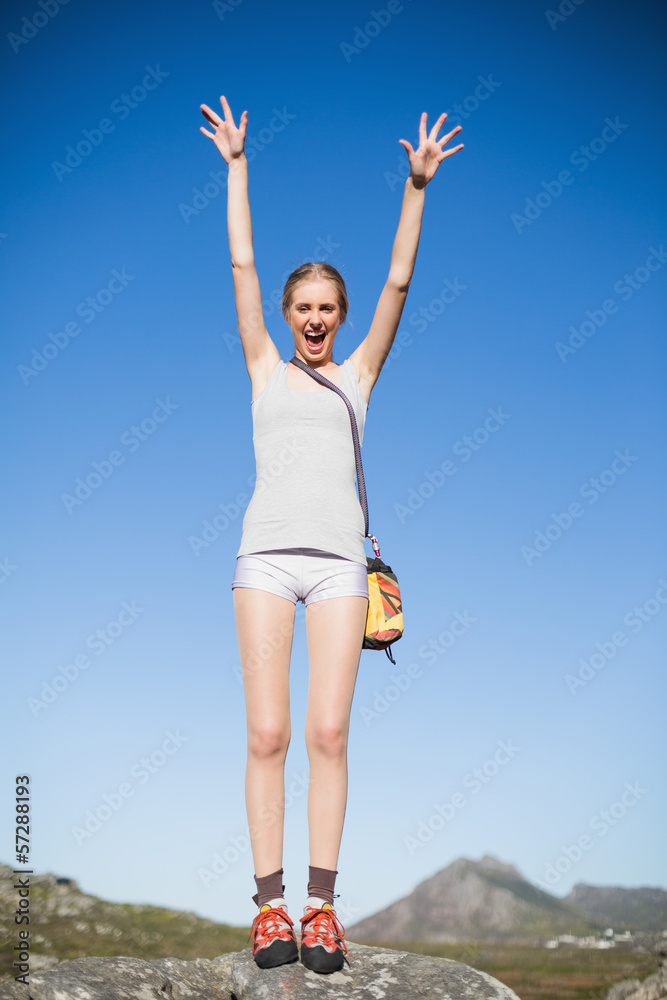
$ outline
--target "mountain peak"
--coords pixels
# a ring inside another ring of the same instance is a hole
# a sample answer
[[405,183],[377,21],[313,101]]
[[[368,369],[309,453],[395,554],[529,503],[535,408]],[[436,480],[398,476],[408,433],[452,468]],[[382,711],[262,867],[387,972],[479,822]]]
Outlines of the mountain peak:
[[500,861],[499,859],[489,854],[485,854],[477,864],[482,868],[487,870],[496,871],[519,878],[524,878],[514,865]]
[[524,939],[533,943],[546,936],[561,932],[588,933],[592,928],[591,918],[573,902],[561,900],[534,886],[524,878],[517,867],[486,853],[480,860],[461,857],[417,885],[409,895],[349,928],[351,939],[359,941],[395,941],[416,940],[446,942],[478,940],[499,941]]

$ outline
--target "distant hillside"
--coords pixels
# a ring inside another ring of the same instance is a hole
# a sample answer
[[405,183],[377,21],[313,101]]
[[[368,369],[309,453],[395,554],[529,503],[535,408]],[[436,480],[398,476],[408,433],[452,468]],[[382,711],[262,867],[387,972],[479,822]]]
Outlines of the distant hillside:
[[582,910],[593,920],[619,931],[628,930],[659,931],[667,928],[667,891],[657,887],[646,887],[630,889],[617,887],[597,887],[578,882],[566,898],[568,902]]
[[[192,913],[145,905],[111,903],[81,892],[75,881],[45,874],[31,876],[31,971],[50,967],[58,961],[77,957],[121,955],[146,959],[173,957],[185,959],[210,958],[247,947],[248,929],[232,927],[201,918]],[[13,975],[13,948],[17,943],[17,928],[14,922],[17,894],[13,887],[16,877],[8,866],[0,864],[0,979]]]
[[[657,932],[667,928],[667,892],[659,888],[624,889],[576,884],[567,898],[561,900],[527,882],[514,866],[487,854],[479,861],[461,858],[417,886],[412,893],[378,913],[346,929],[351,942],[421,942],[447,946],[461,942],[538,945],[559,934],[593,934],[605,929]],[[31,971],[49,967],[62,960],[80,957],[129,956],[147,960],[169,956],[183,959],[210,958],[247,948],[248,928],[233,927],[198,917],[192,913],[145,905],[112,903],[81,892],[74,880],[46,874],[31,877]],[[13,975],[13,949],[18,940],[14,914],[17,899],[12,868],[0,864],[0,980]]]
[[517,868],[486,854],[479,863],[462,857],[420,884],[407,896],[379,912],[348,928],[347,935],[350,940],[362,943],[370,941],[399,942],[410,941],[439,942],[478,941],[538,944],[558,934],[587,935],[609,925],[607,918],[602,921],[569,900],[561,900],[535,887],[523,878]]

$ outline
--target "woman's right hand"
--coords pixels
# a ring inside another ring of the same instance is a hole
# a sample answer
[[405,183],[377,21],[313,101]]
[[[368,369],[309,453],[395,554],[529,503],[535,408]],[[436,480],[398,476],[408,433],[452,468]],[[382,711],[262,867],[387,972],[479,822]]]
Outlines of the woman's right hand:
[[238,158],[243,154],[248,118],[247,110],[243,112],[240,119],[239,128],[235,126],[231,110],[226,99],[223,94],[220,98],[225,117],[224,121],[205,104],[200,105],[202,113],[207,120],[215,129],[215,133],[211,133],[203,127],[199,128],[202,133],[213,140],[226,162],[230,164],[232,160]]

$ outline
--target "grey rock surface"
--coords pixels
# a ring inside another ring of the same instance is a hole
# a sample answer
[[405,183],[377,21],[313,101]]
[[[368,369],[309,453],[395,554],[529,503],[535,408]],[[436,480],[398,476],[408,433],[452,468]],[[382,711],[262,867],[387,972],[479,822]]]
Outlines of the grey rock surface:
[[626,1000],[641,987],[641,981],[637,978],[624,980],[609,989],[605,1000]]
[[212,960],[201,959],[190,961],[168,958],[150,961],[124,957],[106,958],[82,958],[61,963],[53,969],[31,973],[29,986],[9,980],[0,983],[0,1000],[200,1000],[307,1000],[414,1000],[519,1000],[514,992],[489,975],[452,960],[348,943],[350,967],[345,965],[343,971],[329,975],[319,975],[308,970],[299,962],[269,970],[259,970],[249,949],[221,956]]
[[607,995],[606,1000],[662,1000],[667,997],[667,966],[661,965],[657,972],[649,976],[641,982],[636,979],[625,980],[611,988]]

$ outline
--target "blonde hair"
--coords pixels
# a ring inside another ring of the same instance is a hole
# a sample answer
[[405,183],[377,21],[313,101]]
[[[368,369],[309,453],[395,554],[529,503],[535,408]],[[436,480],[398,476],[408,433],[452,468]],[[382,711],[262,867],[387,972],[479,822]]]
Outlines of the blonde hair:
[[336,289],[341,324],[345,321],[349,307],[349,303],[344,279],[337,269],[323,261],[306,262],[294,270],[289,276],[285,284],[282,300],[282,308],[283,316],[287,321],[292,300],[292,296],[297,286],[308,280],[322,279],[331,281]]

